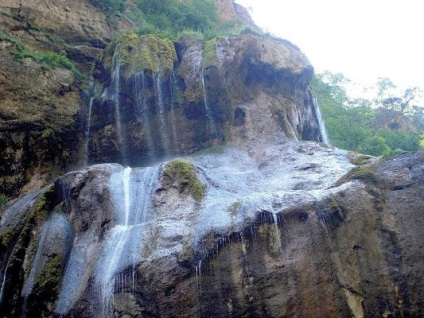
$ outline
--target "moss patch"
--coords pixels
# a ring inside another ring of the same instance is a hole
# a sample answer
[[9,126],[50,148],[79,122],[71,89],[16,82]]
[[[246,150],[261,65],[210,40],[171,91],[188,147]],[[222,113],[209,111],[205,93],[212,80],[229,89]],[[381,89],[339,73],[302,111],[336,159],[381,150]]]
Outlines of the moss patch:
[[206,68],[212,66],[214,66],[218,67],[219,63],[216,51],[216,48],[217,38],[215,38],[205,42],[202,53],[202,57],[203,67]]
[[114,57],[119,59],[123,71],[122,73],[125,78],[129,77],[133,74],[142,71],[149,71],[153,73],[173,71],[174,63],[177,59],[177,56],[173,42],[168,39],[163,39],[151,34],[143,35],[138,35],[135,33],[128,33],[115,38],[106,48],[100,57],[104,68],[109,72],[111,72]]
[[201,200],[204,196],[205,191],[205,187],[202,182],[198,178],[196,173],[196,169],[194,165],[188,162],[181,160],[174,160],[165,167],[163,174],[171,180],[173,184],[175,183],[177,184],[179,193],[183,193],[185,192],[191,194],[196,201]]
[[348,173],[343,176],[336,182],[336,186],[338,186],[344,183],[354,179],[364,181],[362,182],[369,183],[373,183],[373,184],[377,183],[377,179],[375,174],[373,170],[370,166],[360,166],[354,168],[348,172]]

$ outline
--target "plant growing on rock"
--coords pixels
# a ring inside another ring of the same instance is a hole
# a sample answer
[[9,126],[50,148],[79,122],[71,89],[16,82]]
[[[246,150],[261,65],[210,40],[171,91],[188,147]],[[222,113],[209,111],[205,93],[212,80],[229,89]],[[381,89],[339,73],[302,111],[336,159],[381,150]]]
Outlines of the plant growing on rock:
[[179,193],[187,193],[191,194],[196,201],[200,201],[204,196],[205,191],[205,187],[198,177],[197,178],[196,169],[194,165],[188,162],[182,160],[174,160],[167,164],[163,172],[163,176],[167,179],[169,184],[177,186]]

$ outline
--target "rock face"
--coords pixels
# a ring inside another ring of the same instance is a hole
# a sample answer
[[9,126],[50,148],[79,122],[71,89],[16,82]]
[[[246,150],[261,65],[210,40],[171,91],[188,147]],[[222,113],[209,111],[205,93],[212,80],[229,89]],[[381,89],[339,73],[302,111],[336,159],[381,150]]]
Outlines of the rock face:
[[[419,317],[424,315],[424,221],[424,153],[409,153],[383,160],[339,150],[326,145],[319,111],[309,87],[313,69],[306,57],[292,43],[256,34],[248,30],[236,35],[205,41],[182,40],[177,43],[151,35],[125,33],[111,39],[114,29],[106,21],[105,16],[86,0],[66,1],[2,1],[0,17],[0,194],[27,193],[0,208],[0,317],[205,317]],[[79,72],[56,54],[45,54],[50,45],[56,53],[63,49],[82,72],[88,70],[92,61],[94,82],[83,90],[75,79]],[[239,15],[248,24],[247,14],[231,1],[218,1],[222,18],[231,19]],[[61,61],[58,65],[46,64],[33,52]],[[79,171],[68,171],[78,161],[86,163]],[[117,26],[123,30],[128,26],[117,17]]]
[[[125,168],[116,164],[94,165],[83,171],[66,174],[34,204],[34,197],[16,203],[7,209],[2,224],[2,310],[9,317],[20,317],[25,311],[38,312],[43,316],[60,315],[67,317],[149,316],[180,317],[240,316],[263,317],[321,316],[325,317],[422,316],[423,308],[420,300],[424,294],[423,267],[423,197],[424,154],[418,153],[406,154],[379,162],[370,157],[350,154],[309,142],[288,141],[278,144],[249,143],[242,147],[225,147],[213,153],[190,156],[178,161],[165,162],[149,168]],[[193,190],[197,181],[204,185],[204,190],[196,197]],[[8,242],[17,238],[16,248],[8,249]],[[54,238],[56,250],[40,252],[49,247]],[[15,224],[20,224],[20,233],[9,229]]]
[[257,139],[293,138],[300,140],[323,140],[317,118],[317,112],[312,95],[308,88],[313,69],[306,57],[289,42],[263,37],[247,32],[241,35],[177,46],[152,36],[126,35],[109,44],[97,65],[96,78],[104,83],[103,92],[93,100],[92,132],[93,136],[90,145],[92,162],[120,162],[133,165],[179,154],[186,154],[218,144],[229,143],[236,144]]

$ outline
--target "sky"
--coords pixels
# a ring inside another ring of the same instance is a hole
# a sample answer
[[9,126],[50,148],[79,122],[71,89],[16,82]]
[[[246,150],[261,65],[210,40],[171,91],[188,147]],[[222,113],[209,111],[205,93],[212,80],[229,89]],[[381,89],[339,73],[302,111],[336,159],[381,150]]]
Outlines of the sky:
[[423,0],[239,0],[235,1],[248,8],[252,17],[259,27],[277,36],[288,40],[299,47],[309,59],[317,72],[330,71],[334,73],[342,73],[354,82],[364,86],[370,86],[376,83],[378,77],[387,77],[401,89],[417,86],[424,90],[424,17],[422,7]]

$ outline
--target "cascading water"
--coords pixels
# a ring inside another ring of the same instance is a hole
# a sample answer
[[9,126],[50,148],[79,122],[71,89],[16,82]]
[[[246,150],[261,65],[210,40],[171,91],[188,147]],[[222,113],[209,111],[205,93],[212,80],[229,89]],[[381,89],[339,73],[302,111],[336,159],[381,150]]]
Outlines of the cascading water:
[[[28,194],[18,200],[13,204],[2,214],[0,222],[0,234],[8,227],[19,227],[19,224],[26,214],[32,207],[37,197],[43,190],[43,189],[35,191]],[[7,270],[9,266],[10,258],[14,251],[15,246],[11,247],[11,252],[5,260],[0,260],[0,267],[3,271],[0,274],[1,283],[0,290],[0,304],[2,303],[7,274]]]
[[168,157],[170,152],[169,131],[168,133],[167,116],[166,111],[164,103],[162,83],[162,73],[158,72],[155,76],[155,89],[156,101],[159,112],[160,129],[159,133],[165,157]]
[[112,98],[114,106],[115,114],[115,125],[116,127],[119,146],[119,150],[121,154],[121,159],[124,164],[127,162],[127,146],[126,142],[125,133],[122,127],[120,97],[120,72],[121,64],[119,54],[118,55],[120,45],[118,45],[115,50],[112,60],[112,75],[111,82],[112,94]]
[[139,72],[133,75],[133,91],[135,103],[136,103],[135,108],[137,113],[141,114],[143,122],[144,132],[146,137],[147,145],[147,150],[148,154],[147,157],[152,160],[155,160],[157,156],[156,151],[153,140],[153,132],[151,126],[147,105],[145,96],[146,92],[145,87],[145,76],[144,72]]
[[314,95],[312,99],[313,101],[313,106],[315,111],[317,123],[320,131],[321,138],[323,143],[327,145],[330,145],[330,143],[325,126],[322,114],[321,114],[318,102],[316,97]]
[[216,124],[212,116],[212,113],[210,109],[208,103],[204,77],[203,70],[202,68],[201,75],[201,80],[203,95],[205,109],[207,117],[209,121],[211,133],[215,136],[217,135],[217,131]]
[[[110,182],[117,220],[115,225],[110,231],[108,235],[101,255],[98,261],[95,273],[95,282],[99,289],[99,295],[103,317],[108,317],[112,315],[113,297],[114,291],[122,289],[126,283],[119,274],[130,266],[132,272],[129,279],[135,279],[135,269],[133,268],[140,258],[141,250],[143,239],[144,228],[149,218],[149,210],[151,206],[151,195],[156,185],[159,166],[150,168],[139,168],[133,169],[128,167],[118,172],[112,174]],[[130,285],[134,286],[134,282]]]
[[84,166],[87,166],[89,161],[89,146],[90,138],[91,120],[92,112],[93,100],[94,100],[93,96],[90,96],[89,99],[87,112],[86,127],[84,137],[85,135],[84,152]]
[[23,288],[23,296],[27,299],[32,291],[35,281],[42,271],[48,259],[48,249],[52,250],[52,246],[59,251],[63,252],[63,259],[65,259],[70,249],[72,238],[72,226],[67,218],[63,213],[57,212],[53,212],[49,217],[42,227],[39,241],[37,251],[34,258],[31,270]]
[[177,134],[176,119],[174,105],[173,99],[174,93],[173,88],[176,81],[174,72],[172,72],[170,83],[170,92],[171,97],[170,102],[171,102],[170,109],[170,117],[172,133],[172,152],[174,155],[179,153],[178,143]]

